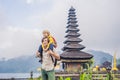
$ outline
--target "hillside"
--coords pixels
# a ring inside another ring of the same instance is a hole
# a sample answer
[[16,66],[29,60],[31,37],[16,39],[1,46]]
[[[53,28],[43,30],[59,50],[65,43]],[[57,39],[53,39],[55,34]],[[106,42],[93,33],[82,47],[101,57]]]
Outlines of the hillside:
[[38,68],[41,64],[38,62],[38,58],[37,60],[34,55],[30,56],[23,56],[16,58],[10,59],[6,61],[0,61],[0,73],[11,73],[12,71],[12,73],[16,72],[20,73],[18,72],[25,72],[23,73],[30,72],[31,70],[35,72],[37,71],[37,66]]
[[[41,64],[37,61],[40,59],[35,58],[35,55],[32,55],[28,56],[23,56],[7,60],[0,61],[0,73],[15,73],[13,72],[20,73],[26,73],[32,71],[37,72],[37,68],[41,66]],[[90,50],[86,52],[93,54],[92,55],[94,56],[95,65],[99,65],[106,61],[107,61],[111,62],[112,60],[112,56],[108,53],[107,53],[100,51],[99,51]]]
[[86,51],[94,56],[94,65],[100,65],[106,61],[112,62],[112,58],[113,56],[108,53],[101,51],[90,50]]

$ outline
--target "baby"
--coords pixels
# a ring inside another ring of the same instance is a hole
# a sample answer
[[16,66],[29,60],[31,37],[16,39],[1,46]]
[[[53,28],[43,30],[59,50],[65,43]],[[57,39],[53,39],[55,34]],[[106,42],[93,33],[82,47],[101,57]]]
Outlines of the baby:
[[43,37],[48,37],[49,39],[49,44],[54,44],[52,45],[56,48],[57,47],[57,43],[54,37],[49,34],[51,33],[47,30],[44,30],[43,33]]

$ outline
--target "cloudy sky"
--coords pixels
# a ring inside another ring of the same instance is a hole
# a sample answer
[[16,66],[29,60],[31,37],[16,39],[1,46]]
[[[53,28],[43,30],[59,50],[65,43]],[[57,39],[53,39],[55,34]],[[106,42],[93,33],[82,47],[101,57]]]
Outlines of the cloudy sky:
[[50,30],[51,34],[55,37],[58,43],[58,47],[57,50],[61,52],[61,48],[64,46],[63,43],[65,34],[68,12],[69,9],[72,5],[76,10],[77,18],[80,30],[81,35],[80,38],[84,40],[81,44],[85,45],[86,47],[85,51],[91,49],[98,50],[106,52],[108,52],[113,55],[114,52],[117,51],[117,56],[120,57],[120,30],[120,5],[120,0],[0,0],[0,58],[4,58],[3,57],[7,58],[7,59],[24,55],[30,55],[35,54],[36,51],[41,42],[42,32],[42,30],[46,29]]

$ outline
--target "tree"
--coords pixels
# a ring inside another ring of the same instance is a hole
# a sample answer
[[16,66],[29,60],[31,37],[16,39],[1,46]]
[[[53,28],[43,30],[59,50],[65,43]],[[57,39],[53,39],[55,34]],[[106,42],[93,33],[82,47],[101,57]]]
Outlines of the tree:
[[105,61],[102,65],[104,68],[111,67],[111,62],[107,61]]

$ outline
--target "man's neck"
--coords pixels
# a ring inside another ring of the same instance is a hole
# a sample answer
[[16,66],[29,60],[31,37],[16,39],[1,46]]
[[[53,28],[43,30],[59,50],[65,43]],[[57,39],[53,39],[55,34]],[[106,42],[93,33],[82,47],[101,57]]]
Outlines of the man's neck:
[[46,49],[47,47],[47,45],[43,47]]

